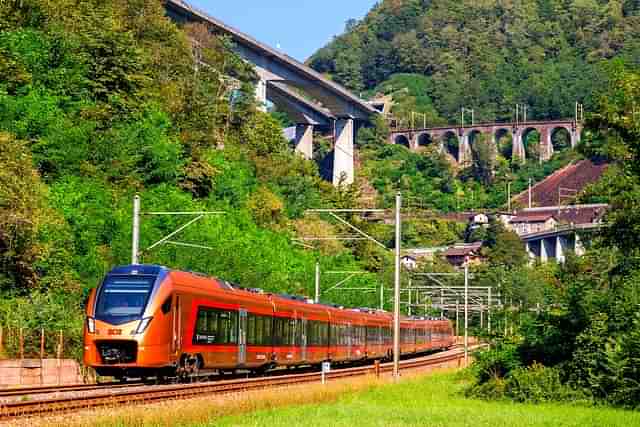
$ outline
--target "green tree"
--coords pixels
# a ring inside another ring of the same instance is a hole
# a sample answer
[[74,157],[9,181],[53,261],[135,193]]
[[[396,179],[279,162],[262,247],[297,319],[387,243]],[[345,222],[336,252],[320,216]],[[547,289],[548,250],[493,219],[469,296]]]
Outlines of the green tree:
[[525,249],[524,244],[517,234],[511,231],[507,230],[501,222],[495,218],[491,218],[487,233],[485,254],[488,258],[491,265],[498,266],[504,266],[508,268],[514,268],[522,266],[527,262],[528,256]]

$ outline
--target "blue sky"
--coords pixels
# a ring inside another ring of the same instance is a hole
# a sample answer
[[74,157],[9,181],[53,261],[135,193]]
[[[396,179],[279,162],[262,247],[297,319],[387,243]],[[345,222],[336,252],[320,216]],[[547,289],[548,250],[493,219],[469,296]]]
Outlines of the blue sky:
[[213,0],[186,0],[192,5],[266,44],[279,49],[298,60],[303,61],[338,34],[342,33],[347,20],[353,18],[360,19],[367,13],[377,0]]

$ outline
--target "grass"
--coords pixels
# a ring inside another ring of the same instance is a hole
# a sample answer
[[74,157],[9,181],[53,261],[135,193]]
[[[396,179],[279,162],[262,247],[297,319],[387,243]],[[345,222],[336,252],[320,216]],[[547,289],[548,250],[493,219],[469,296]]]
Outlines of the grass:
[[[257,391],[240,395],[169,402],[145,406],[105,409],[48,420],[44,425],[51,427],[100,426],[172,426],[195,427],[253,426],[285,427],[306,426],[414,426],[427,427],[544,426],[555,427],[582,426],[640,426],[640,413],[615,409],[556,404],[530,405],[505,402],[489,402],[465,398],[461,393],[466,384],[459,374],[448,372],[404,378],[400,384],[394,384],[369,378],[333,382],[323,386],[319,384],[285,388],[274,391]],[[23,425],[33,426],[33,422],[27,422]]]
[[461,392],[465,385],[453,374],[437,374],[432,376],[414,379],[398,384],[379,387],[345,396],[330,404],[314,404],[270,410],[263,410],[250,414],[214,420],[201,426],[268,426],[272,427],[315,426],[382,426],[386,427],[397,426],[444,427],[471,426],[475,427],[492,426],[599,426],[640,426],[640,413],[614,409],[554,404],[536,405],[518,404],[507,402],[488,402],[465,398]]

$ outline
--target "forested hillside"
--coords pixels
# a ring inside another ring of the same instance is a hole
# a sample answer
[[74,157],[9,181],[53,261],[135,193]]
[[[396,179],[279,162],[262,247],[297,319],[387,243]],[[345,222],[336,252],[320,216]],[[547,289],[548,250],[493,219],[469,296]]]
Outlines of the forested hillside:
[[[362,21],[348,21],[345,32],[307,60],[309,65],[364,96],[393,95],[392,115],[403,125],[434,126],[460,122],[460,108],[474,109],[476,122],[514,120],[515,105],[527,105],[527,119],[574,118],[576,102],[582,102],[588,115],[597,112],[600,93],[608,81],[607,63],[617,59],[632,65],[640,63],[640,4],[636,1],[566,0],[534,0],[463,2],[444,0],[386,0],[379,2]],[[363,174],[380,195],[399,189],[428,207],[447,211],[464,209],[497,208],[506,205],[509,182],[515,194],[526,189],[530,178],[537,182],[582,156],[567,149],[569,135],[559,131],[551,136],[556,153],[549,163],[539,164],[540,135],[534,132],[528,134],[524,142],[527,162],[511,158],[511,135],[502,135],[497,142],[497,157],[492,157],[488,138],[472,143],[472,164],[465,168],[453,166],[450,157],[431,150],[421,153],[411,153],[401,147],[385,147],[386,133],[383,122],[378,124],[372,135],[366,130],[360,143]],[[451,152],[456,152],[459,142],[443,141]]]
[[[305,209],[324,206],[350,207],[356,194],[350,189],[336,190],[320,178],[315,164],[295,156],[282,136],[282,126],[271,116],[257,110],[254,98],[254,72],[232,52],[225,40],[212,37],[205,28],[197,26],[177,27],[165,17],[161,1],[147,0],[74,1],[14,0],[0,3],[0,326],[36,332],[42,326],[48,331],[64,330],[76,350],[82,327],[84,297],[111,267],[130,262],[132,199],[137,192],[141,195],[143,211],[221,211],[225,214],[204,219],[175,238],[182,242],[211,247],[207,250],[164,245],[144,253],[141,260],[222,277],[249,287],[261,287],[267,290],[312,295],[316,259],[327,269],[350,270],[364,268],[384,274],[384,253],[366,265],[360,261],[370,249],[365,243],[350,248],[334,241],[313,252],[292,244],[292,237],[336,234],[333,224],[301,215]],[[142,250],[187,221],[179,217],[142,217]],[[374,303],[365,295],[331,295],[328,300],[356,305]],[[354,279],[362,284],[376,284],[374,275]],[[194,51],[190,40],[197,40],[199,49]],[[444,237],[456,241],[456,234]]]
[[477,121],[512,119],[514,104],[519,103],[529,104],[529,118],[546,118],[573,117],[574,103],[581,100],[589,112],[596,107],[593,91],[602,86],[606,75],[599,66],[600,61],[618,56],[635,63],[640,62],[640,3],[634,0],[518,0],[496,1],[410,0],[383,0],[377,4],[363,20],[347,22],[346,32],[311,57],[307,62],[317,70],[330,75],[337,81],[358,92],[371,91],[397,92],[398,112],[414,110],[427,113],[429,124],[455,122],[462,106],[475,109]]

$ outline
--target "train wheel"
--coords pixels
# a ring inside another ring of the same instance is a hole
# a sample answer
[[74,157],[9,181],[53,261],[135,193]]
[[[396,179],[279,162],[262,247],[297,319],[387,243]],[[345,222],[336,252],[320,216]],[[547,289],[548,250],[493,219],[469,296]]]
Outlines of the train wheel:
[[195,357],[193,362],[191,366],[191,382],[198,382],[199,380],[199,373],[203,366],[203,362],[200,356],[199,355]]

